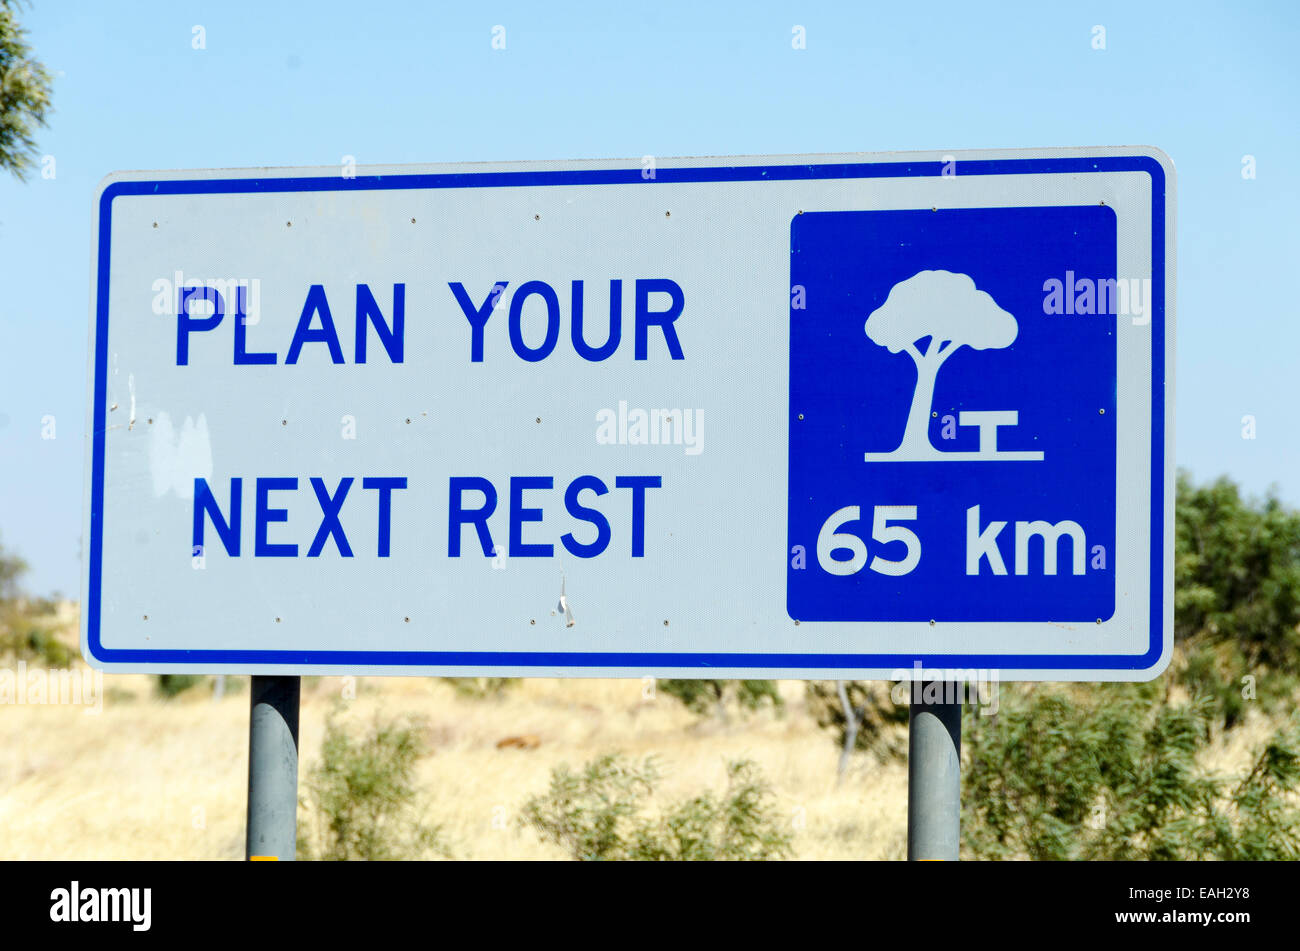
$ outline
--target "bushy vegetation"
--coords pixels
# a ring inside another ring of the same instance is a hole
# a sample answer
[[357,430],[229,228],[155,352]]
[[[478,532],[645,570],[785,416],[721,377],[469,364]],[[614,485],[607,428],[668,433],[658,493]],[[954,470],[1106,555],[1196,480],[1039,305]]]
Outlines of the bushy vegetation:
[[774,681],[761,680],[663,679],[657,682],[657,689],[677,699],[693,712],[702,715],[713,712],[721,719],[727,719],[727,704],[733,702],[745,711],[752,712],[767,704],[778,710],[784,706]]
[[445,682],[452,686],[458,696],[473,699],[493,699],[502,697],[509,688],[518,682],[516,678],[503,678],[482,677],[478,678],[440,678]]
[[1236,485],[1225,478],[1197,488],[1184,473],[1177,483],[1176,592],[1175,631],[1180,640],[1202,639],[1212,643],[1233,642],[1251,665],[1261,664],[1287,671],[1300,671],[1300,514],[1271,497],[1258,504],[1243,500]]
[[0,89],[0,169],[10,171],[22,180],[35,164],[36,144],[34,137],[37,127],[44,126],[50,107],[51,77],[46,67],[35,58],[27,40],[27,33],[18,21],[16,12],[19,6],[18,0],[0,0]]
[[170,699],[202,683],[206,679],[203,675],[180,674],[158,674],[157,679],[157,688],[160,695],[165,698]]
[[57,637],[53,627],[43,618],[51,612],[34,609],[30,606],[16,608],[12,605],[0,605],[0,656],[26,660],[54,668],[68,668],[76,653]]
[[1198,755],[1208,747],[1213,706],[1204,699],[1168,704],[1149,688],[1107,684],[1073,696],[1059,688],[1003,697],[1003,709],[994,717],[967,716],[963,740],[963,846],[973,858],[1001,858],[1119,860],[1300,859],[1300,814],[1295,795],[1300,779],[1300,728],[1294,723],[1268,740],[1245,776],[1231,777],[1198,766]]
[[299,821],[298,850],[299,858],[327,860],[377,860],[416,859],[451,855],[439,826],[425,822],[415,783],[415,766],[424,750],[421,726],[417,721],[376,718],[367,729],[351,730],[340,723],[336,714],[328,720],[320,758],[307,775]]
[[0,661],[28,661],[48,667],[67,668],[75,653],[57,637],[52,621],[57,606],[49,599],[27,597],[22,590],[20,582],[28,567],[23,559],[7,552],[0,546]]
[[1243,500],[1237,487],[1226,478],[1198,488],[1183,474],[1177,485],[1175,577],[1175,635],[1181,649],[1170,674],[1171,681],[1212,704],[1216,716],[1227,729],[1237,724],[1245,700],[1257,700],[1267,712],[1290,702],[1300,681],[1300,513],[1270,497],[1259,503]]
[[775,813],[770,792],[757,767],[750,761],[734,761],[727,765],[727,788],[721,796],[707,791],[654,812],[650,803],[662,775],[653,757],[637,763],[615,753],[596,758],[577,773],[563,765],[552,772],[549,791],[526,802],[520,822],[536,831],[543,839],[560,845],[573,859],[584,861],[638,860],[661,861],[765,860],[787,858],[791,853],[792,836]]

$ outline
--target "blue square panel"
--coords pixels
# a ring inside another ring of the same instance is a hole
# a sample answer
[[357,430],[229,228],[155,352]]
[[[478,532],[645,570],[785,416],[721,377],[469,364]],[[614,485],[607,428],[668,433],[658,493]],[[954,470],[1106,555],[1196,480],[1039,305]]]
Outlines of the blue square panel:
[[1122,285],[1117,282],[1116,216],[1108,206],[1084,206],[803,213],[793,219],[791,230],[790,405],[787,609],[792,618],[809,621],[1095,622],[1115,614],[1117,313]]

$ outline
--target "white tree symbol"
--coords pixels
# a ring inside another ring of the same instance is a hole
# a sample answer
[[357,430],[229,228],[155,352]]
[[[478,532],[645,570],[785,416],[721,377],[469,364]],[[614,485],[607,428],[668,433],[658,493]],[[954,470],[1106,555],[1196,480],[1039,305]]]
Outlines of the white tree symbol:
[[1015,317],[997,305],[989,294],[977,289],[971,276],[942,270],[924,270],[892,286],[885,303],[870,314],[864,326],[868,339],[894,353],[907,352],[916,364],[918,377],[901,444],[893,453],[910,458],[932,458],[939,454],[929,441],[929,426],[934,390],[939,368],[963,345],[977,350],[1005,348],[1015,341],[1019,330]]

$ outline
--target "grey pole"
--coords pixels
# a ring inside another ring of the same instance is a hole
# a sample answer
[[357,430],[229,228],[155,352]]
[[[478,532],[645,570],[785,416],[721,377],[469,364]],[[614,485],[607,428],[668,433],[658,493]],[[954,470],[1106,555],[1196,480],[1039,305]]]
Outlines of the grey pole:
[[297,676],[255,676],[251,678],[251,694],[246,851],[247,859],[295,860],[296,852],[299,705],[301,681]]
[[954,698],[954,702],[921,702],[918,696],[923,685],[918,681],[913,684],[913,695],[909,710],[908,811],[908,860],[958,860],[959,854],[960,820],[960,750],[961,720],[960,683],[926,684],[930,690],[942,686],[942,697]]

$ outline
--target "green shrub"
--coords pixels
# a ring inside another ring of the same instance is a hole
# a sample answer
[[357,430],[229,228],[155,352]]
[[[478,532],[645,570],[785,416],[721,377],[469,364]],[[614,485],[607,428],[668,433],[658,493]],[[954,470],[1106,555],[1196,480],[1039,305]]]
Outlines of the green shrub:
[[333,715],[328,720],[320,758],[307,775],[299,824],[298,851],[300,859],[347,860],[418,859],[451,854],[438,825],[425,823],[414,783],[414,767],[424,751],[420,721],[376,718],[369,728],[355,733],[341,725]]
[[0,601],[7,602],[17,599],[20,594],[19,579],[28,571],[28,565],[19,555],[7,553],[0,544]]
[[1269,741],[1249,775],[1234,785],[1231,777],[1210,774],[1197,766],[1197,755],[1208,746],[1213,706],[1204,700],[1174,704],[1159,699],[1148,686],[1099,685],[1074,695],[1066,688],[1036,688],[1026,696],[1003,690],[1001,711],[994,717],[967,716],[963,740],[963,845],[975,858],[1085,859],[1126,860],[1296,857],[1300,852],[1300,814],[1289,800],[1300,779],[1296,753],[1300,730],[1283,731]]
[[158,674],[157,679],[157,686],[159,694],[165,698],[170,699],[196,686],[206,679],[203,675],[179,674]]
[[692,712],[702,715],[712,711],[725,720],[727,702],[734,701],[743,710],[751,712],[757,710],[766,703],[776,710],[784,708],[775,681],[760,680],[664,679],[657,682],[657,689],[677,699]]
[[57,609],[55,602],[47,598],[33,598],[24,596],[18,581],[29,569],[23,558],[7,553],[0,545],[0,659],[30,660],[48,667],[67,668],[76,654],[61,641],[48,623],[50,617]]
[[1300,812],[1295,803],[1295,791],[1300,783],[1300,728],[1274,734],[1257,757],[1249,775],[1231,791],[1231,812],[1217,812],[1212,815],[1210,844],[1216,857],[1225,860],[1275,860],[1300,861]]
[[1243,501],[1236,485],[1224,477],[1209,485],[1197,487],[1181,472],[1176,486],[1175,633],[1179,641],[1201,637],[1211,644],[1229,643],[1244,656],[1247,666],[1263,665],[1281,671],[1300,673],[1300,514],[1270,496],[1261,503]]
[[786,858],[791,854],[792,835],[784,830],[772,807],[770,791],[753,762],[737,761],[727,764],[727,789],[720,797],[709,791],[651,813],[649,806],[661,775],[652,757],[639,764],[613,753],[591,761],[578,774],[563,765],[552,772],[549,791],[526,802],[520,823],[532,827],[543,840],[557,843],[576,861],[632,860],[662,861],[764,860]]
[[74,652],[46,625],[15,606],[10,605],[0,608],[0,657],[11,657],[17,660],[28,660],[53,668],[68,668],[75,656]]
[[27,40],[27,32],[17,18],[19,4],[10,0],[4,0],[0,5],[0,73],[4,73],[3,93],[0,97],[0,169],[13,172],[21,181],[35,165],[38,154],[34,137],[37,128],[47,124],[46,116],[50,110],[51,74],[44,64],[35,58]]
[[789,858],[792,853],[792,835],[783,828],[782,820],[770,802],[770,791],[755,763],[742,760],[730,762],[727,767],[727,787],[721,798],[707,791],[675,805],[656,824],[646,825],[638,836],[635,858],[642,860],[677,861],[751,861]]
[[1243,500],[1237,487],[1226,478],[1197,487],[1181,472],[1177,482],[1175,564],[1175,636],[1178,648],[1168,676],[1170,683],[1184,687],[1194,699],[1205,702],[1212,709],[1214,722],[1229,730],[1241,721],[1245,700],[1255,700],[1266,714],[1291,705],[1300,679],[1300,514],[1270,497],[1261,502]]
[[445,682],[451,685],[458,696],[471,699],[494,699],[503,696],[506,690],[518,683],[517,678],[500,678],[485,677],[481,678],[440,678]]

